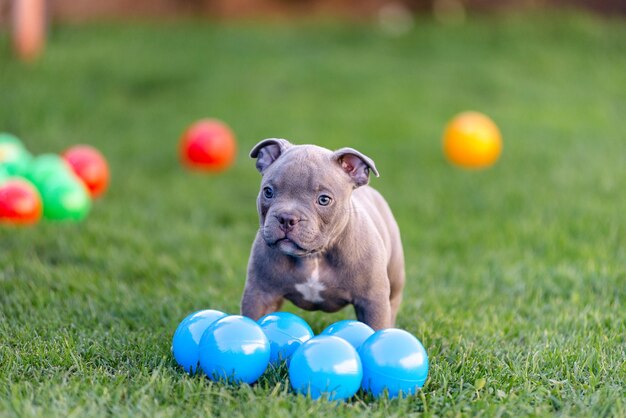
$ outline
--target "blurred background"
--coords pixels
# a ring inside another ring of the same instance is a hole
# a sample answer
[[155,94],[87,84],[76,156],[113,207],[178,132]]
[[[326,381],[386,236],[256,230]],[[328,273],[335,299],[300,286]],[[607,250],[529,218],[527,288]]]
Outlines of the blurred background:
[[[483,12],[522,10],[550,8],[579,8],[594,11],[608,15],[626,13],[626,2],[619,0],[407,0],[403,1],[377,0],[114,0],[110,1],[102,0],[85,1],[69,0],[47,0],[46,9],[49,18],[58,21],[80,21],[104,18],[150,17],[201,16],[216,18],[235,18],[280,17],[287,18],[316,15],[358,18],[370,18],[380,13],[386,8],[394,8],[422,14],[437,13],[447,10],[463,10]],[[0,0],[0,23],[6,23],[9,18],[12,0]]]

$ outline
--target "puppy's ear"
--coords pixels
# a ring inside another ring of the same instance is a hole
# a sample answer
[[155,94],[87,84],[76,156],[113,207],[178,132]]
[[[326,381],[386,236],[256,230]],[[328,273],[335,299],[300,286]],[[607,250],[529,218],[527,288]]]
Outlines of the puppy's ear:
[[343,148],[334,152],[333,158],[351,178],[355,185],[356,188],[367,184],[369,180],[369,172],[372,171],[376,177],[380,177],[373,161],[368,157],[358,151],[351,148]]
[[250,153],[250,158],[257,158],[256,167],[261,174],[293,144],[284,139],[274,138],[270,138],[262,141],[253,147]]

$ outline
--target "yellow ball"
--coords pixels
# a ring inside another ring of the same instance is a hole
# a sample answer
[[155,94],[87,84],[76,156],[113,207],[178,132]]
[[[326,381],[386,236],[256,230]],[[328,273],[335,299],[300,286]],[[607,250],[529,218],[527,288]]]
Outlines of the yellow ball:
[[478,112],[463,112],[454,117],[448,124],[445,130],[443,138],[443,144],[444,152],[449,161],[457,165],[467,168],[485,168],[495,163],[501,153],[502,147],[502,141],[500,132],[497,126],[490,118],[483,114]]

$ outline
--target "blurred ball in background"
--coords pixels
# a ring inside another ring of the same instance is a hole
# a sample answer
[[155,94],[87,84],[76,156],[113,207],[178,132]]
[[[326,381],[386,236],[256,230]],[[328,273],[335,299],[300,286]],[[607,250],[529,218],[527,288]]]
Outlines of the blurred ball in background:
[[13,135],[8,133],[0,133],[0,164],[9,175],[20,175],[25,171],[31,160],[32,156],[25,147],[20,139]]
[[36,224],[41,218],[42,214],[42,202],[38,190],[28,181],[21,178],[11,178],[4,181],[0,180],[0,223],[6,223],[19,226]]
[[185,130],[180,139],[179,149],[181,160],[187,167],[198,170],[212,172],[220,172],[231,166],[235,159],[236,155],[236,143],[235,136],[231,129],[223,122],[215,119],[204,119],[194,123]]
[[110,175],[108,165],[102,154],[94,147],[87,145],[77,145],[70,148],[63,153],[63,158],[77,176],[81,179],[89,192],[92,198],[100,197],[107,189]]
[[502,148],[502,141],[500,132],[496,124],[487,116],[478,112],[469,111],[458,114],[447,124],[443,138],[443,146],[446,157],[453,164],[466,168],[485,168],[494,164],[500,156]]

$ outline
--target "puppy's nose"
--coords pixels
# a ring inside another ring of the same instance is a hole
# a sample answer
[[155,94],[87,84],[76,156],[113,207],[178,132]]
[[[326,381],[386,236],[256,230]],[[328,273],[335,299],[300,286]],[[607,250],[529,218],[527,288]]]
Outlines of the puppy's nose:
[[276,217],[282,230],[286,232],[291,230],[301,219],[301,218],[294,214],[290,213],[284,213],[276,215]]

